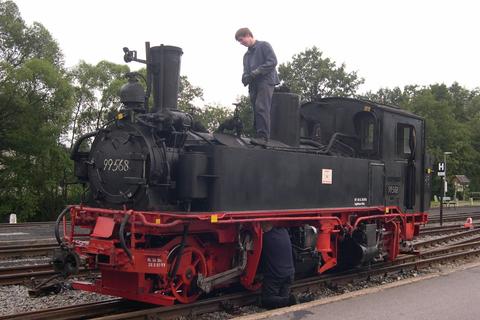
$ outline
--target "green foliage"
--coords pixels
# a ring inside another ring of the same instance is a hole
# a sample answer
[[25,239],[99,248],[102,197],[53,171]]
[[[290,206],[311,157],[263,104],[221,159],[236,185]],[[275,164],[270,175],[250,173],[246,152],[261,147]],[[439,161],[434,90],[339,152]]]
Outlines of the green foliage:
[[63,56],[60,51],[58,45],[44,26],[36,22],[31,26],[27,26],[21,16],[17,6],[13,1],[8,1],[0,0],[0,60],[14,67],[17,67],[29,59],[35,58],[47,61],[56,66],[61,67],[63,63]]
[[191,84],[186,76],[180,76],[179,96],[178,103],[178,109],[187,112],[191,112],[196,109],[193,104],[195,100],[203,101],[203,90],[199,87],[195,86]]
[[70,146],[74,143],[76,137],[95,130],[107,119],[109,114],[117,109],[120,104],[118,92],[123,84],[127,82],[123,76],[129,71],[128,66],[115,64],[107,61],[101,61],[96,65],[92,65],[82,61],[70,71],[70,76],[72,80],[74,88],[75,105],[71,127],[71,131]]
[[200,121],[207,130],[211,132],[215,131],[219,126],[222,122],[228,118],[233,116],[233,111],[228,108],[218,105],[208,105],[201,109],[196,108],[193,114],[195,120]]
[[[195,120],[200,122],[208,131],[212,132],[216,131],[221,123],[227,119],[234,116],[234,110],[220,105],[208,105],[202,108],[191,107],[186,110],[188,112],[193,116]],[[237,103],[237,107],[239,112],[239,116],[244,126],[244,135],[249,136],[253,136],[255,132],[253,125],[253,112],[249,98],[242,95]]]
[[329,96],[354,96],[358,88],[364,81],[363,79],[358,77],[356,72],[346,72],[346,66],[343,64],[337,67],[335,62],[328,58],[322,57],[323,53],[315,46],[293,56],[292,61],[279,65],[279,75],[283,85],[287,86],[292,92],[299,94],[306,100],[310,101]]
[[[2,117],[0,124],[0,220],[5,221],[8,213],[16,212],[21,222],[30,219],[53,219],[67,201],[77,202],[82,191],[79,186],[69,186],[69,194],[61,183],[73,181],[73,165],[69,158],[69,148],[80,135],[98,128],[120,106],[118,94],[119,89],[127,80],[122,76],[129,71],[128,66],[102,61],[94,66],[83,61],[67,72],[63,67],[63,56],[58,45],[44,26],[39,23],[26,25],[13,1],[0,0],[0,113]],[[364,98],[387,104],[397,105],[427,119],[427,147],[435,162],[442,161],[445,150],[454,153],[448,157],[448,175],[463,174],[471,179],[470,190],[480,191],[480,89],[469,90],[454,82],[450,87],[443,84],[424,86],[410,85],[403,88],[383,88],[375,92],[365,93]],[[313,100],[326,96],[355,96],[364,79],[358,77],[357,72],[347,72],[344,63],[339,66],[315,46],[293,56],[292,60],[278,66],[282,84],[299,94],[306,100]],[[203,101],[203,89],[191,84],[186,76],[180,76],[179,109],[190,113],[210,131],[214,131],[227,118],[233,116],[233,109],[218,105],[207,105],[201,108],[195,107],[196,102]],[[254,135],[252,106],[248,97],[242,96],[238,102],[238,110],[247,136]],[[438,194],[439,184],[437,179],[434,186],[434,194]],[[138,71],[145,76],[146,70]]]
[[233,115],[233,111],[226,107],[218,105],[207,105],[201,108],[195,107],[194,102],[203,100],[203,90],[199,87],[192,85],[186,76],[180,76],[180,82],[178,108],[183,111],[191,114],[195,121],[199,121],[207,130],[211,132],[215,131],[222,122]]
[[25,25],[15,4],[10,1],[0,1],[0,113],[2,117],[0,124],[0,219],[4,221],[9,213],[16,213],[21,221],[37,215],[48,215],[59,210],[62,204],[62,191],[59,187],[63,172],[69,165],[67,152],[59,143],[61,136],[66,133],[70,118],[73,92],[62,65],[63,57],[56,43],[45,28],[37,23],[30,27]]
[[238,104],[239,116],[244,126],[244,134],[251,137],[255,136],[256,132],[254,126],[253,117],[253,111],[249,97],[245,96],[241,96],[241,97],[237,103]]
[[[447,173],[451,175],[458,174],[465,175],[471,179],[471,189],[476,190],[480,189],[480,134],[478,129],[480,125],[480,93],[478,89],[471,90],[461,87],[457,82],[448,87],[442,83],[423,87],[417,86],[406,86],[403,90],[397,87],[393,89],[383,88],[374,93],[370,92],[366,94],[365,98],[383,103],[397,105],[425,118],[427,126],[427,150],[435,162],[443,161],[445,151],[454,152],[447,158],[448,168]],[[438,178],[433,185],[434,193],[439,194],[440,184]]]

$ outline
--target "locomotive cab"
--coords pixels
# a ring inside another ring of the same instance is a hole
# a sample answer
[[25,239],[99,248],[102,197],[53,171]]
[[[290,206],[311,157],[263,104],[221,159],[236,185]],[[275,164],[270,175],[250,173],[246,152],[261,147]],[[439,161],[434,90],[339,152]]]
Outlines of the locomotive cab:
[[368,101],[346,98],[326,98],[319,101],[305,104],[301,107],[301,123],[300,127],[301,139],[307,143],[315,142],[324,146],[333,154],[354,158],[365,159],[369,164],[369,197],[375,203],[382,203],[388,206],[397,206],[408,212],[429,210],[430,188],[430,177],[427,171],[429,164],[425,155],[425,123],[424,119],[394,106],[387,106]]

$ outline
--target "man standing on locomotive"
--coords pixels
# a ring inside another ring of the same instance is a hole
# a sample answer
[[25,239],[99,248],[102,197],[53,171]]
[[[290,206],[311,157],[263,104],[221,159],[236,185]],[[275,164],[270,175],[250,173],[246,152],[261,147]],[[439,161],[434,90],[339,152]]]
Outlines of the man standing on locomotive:
[[279,79],[276,69],[277,59],[272,47],[268,42],[256,40],[253,36],[252,32],[247,28],[240,28],[235,35],[235,39],[241,44],[247,47],[248,49],[243,58],[243,67],[242,82],[245,86],[249,85],[249,94],[253,109],[254,117],[254,125],[256,132],[256,137],[252,139],[252,143],[262,145],[266,145],[270,136],[270,113],[272,97],[275,85],[279,84]]
[[290,237],[286,228],[280,228],[274,227],[267,221],[262,224],[263,235],[261,261],[261,270],[263,271],[262,296],[262,306],[269,308],[277,308],[297,304],[296,297],[290,293],[290,287],[294,279],[295,270],[293,260],[292,247]]

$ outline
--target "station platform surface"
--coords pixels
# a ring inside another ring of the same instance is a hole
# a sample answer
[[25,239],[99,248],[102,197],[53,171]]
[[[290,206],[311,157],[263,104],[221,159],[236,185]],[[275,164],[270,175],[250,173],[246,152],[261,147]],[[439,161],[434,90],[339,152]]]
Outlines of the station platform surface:
[[463,265],[454,271],[431,274],[415,278],[407,279],[377,287],[351,292],[347,294],[327,298],[285,308],[272,310],[262,313],[236,318],[238,320],[255,320],[259,319],[280,320],[311,320],[315,319],[328,320],[406,320],[450,320],[454,319],[465,320],[480,320],[480,262]]

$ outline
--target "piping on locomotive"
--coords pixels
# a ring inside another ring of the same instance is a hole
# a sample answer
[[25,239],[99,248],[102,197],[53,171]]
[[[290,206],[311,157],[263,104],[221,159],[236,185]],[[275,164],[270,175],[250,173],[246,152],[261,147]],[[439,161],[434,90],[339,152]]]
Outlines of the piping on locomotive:
[[[236,134],[199,132],[194,130],[192,116],[177,109],[181,49],[173,46],[151,46],[146,42],[146,60],[138,59],[135,51],[124,48],[126,62],[135,61],[147,64],[146,93],[135,72],[128,74],[128,83],[121,88],[122,110],[101,129],[83,136],[76,142],[71,156],[75,163],[75,174],[80,181],[88,185],[89,193],[85,203],[67,207],[57,219],[56,236],[61,246],[54,258],[56,269],[66,274],[75,273],[80,266],[99,271],[100,276],[92,282],[74,282],[74,288],[162,305],[193,302],[203,293],[237,282],[254,291],[261,285],[261,277],[257,271],[262,248],[261,223],[266,221],[288,228],[292,241],[297,276],[326,272],[338,266],[354,266],[394,259],[427,221],[430,195],[430,171],[425,149],[425,120],[396,107],[350,98],[328,98],[301,104],[299,96],[291,93],[275,93],[272,102],[271,139],[266,146],[254,145],[237,130]],[[89,151],[83,151],[82,146],[88,138],[94,138]],[[153,107],[147,104],[153,91]],[[63,220],[64,232],[60,235],[59,225]]]

